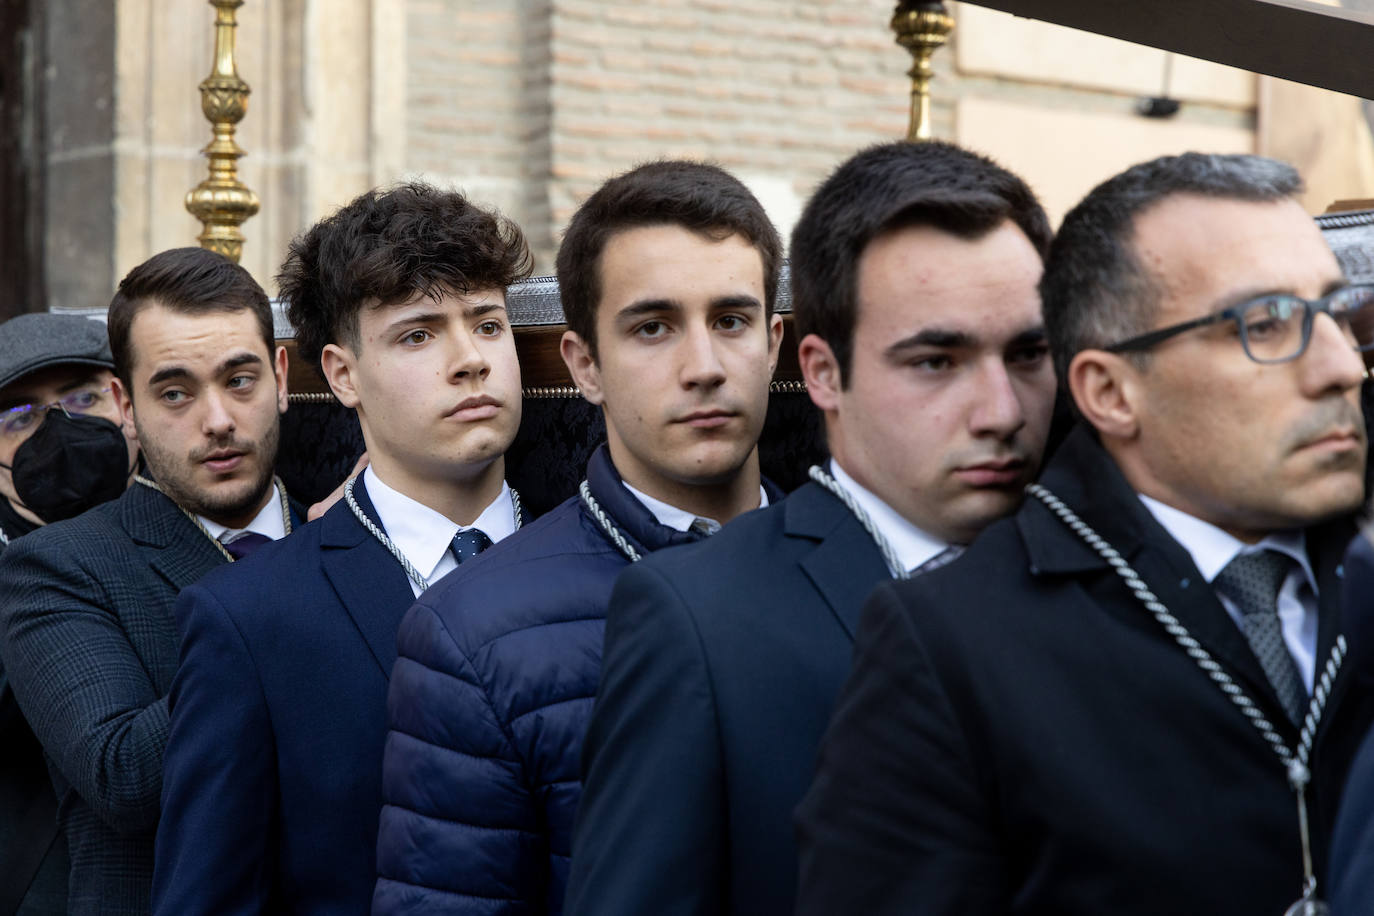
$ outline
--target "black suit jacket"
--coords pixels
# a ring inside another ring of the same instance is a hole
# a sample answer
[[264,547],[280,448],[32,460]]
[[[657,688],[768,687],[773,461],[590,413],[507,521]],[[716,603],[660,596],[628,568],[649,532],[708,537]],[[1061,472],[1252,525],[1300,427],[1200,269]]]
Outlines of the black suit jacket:
[[[802,855],[799,913],[1031,914],[1280,913],[1301,894],[1302,879],[1297,807],[1279,758],[1245,717],[1137,600],[1104,561],[1034,498],[1014,516],[987,529],[958,563],[915,580],[878,589],[867,607],[856,644],[855,665],[824,741],[818,776],[797,814]],[[1158,525],[1091,434],[1080,428],[1063,444],[1042,481],[1124,555],[1169,609],[1253,699],[1290,745],[1298,738],[1243,637],[1185,551]],[[1342,779],[1371,708],[1348,691],[1348,669],[1336,681],[1316,742],[1310,803],[1317,868],[1324,862]],[[1319,666],[1338,635],[1342,551],[1354,528],[1341,523],[1308,531],[1308,545],[1319,584]]]
[[58,816],[71,848],[70,913],[148,913],[153,854],[168,719],[167,696],[177,664],[178,641],[171,608],[178,591],[227,560],[165,495],[136,484],[117,499],[78,517],[41,528],[13,542],[0,557],[0,652],[16,698],[46,753],[59,803]]
[[875,544],[849,511],[831,494],[811,482],[775,506],[745,515],[700,544],[661,550],[626,569],[616,583],[607,614],[602,680],[583,749],[584,790],[575,831],[567,911],[578,916],[638,916],[642,914],[789,914],[796,881],[796,857],[790,817],[811,776],[817,745],[848,667],[858,612],[871,587],[889,576]]

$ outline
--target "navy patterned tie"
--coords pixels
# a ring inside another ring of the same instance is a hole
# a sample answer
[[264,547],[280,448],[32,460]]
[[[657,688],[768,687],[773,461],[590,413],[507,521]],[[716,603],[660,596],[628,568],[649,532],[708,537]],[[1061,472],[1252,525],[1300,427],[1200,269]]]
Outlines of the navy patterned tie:
[[466,528],[458,531],[453,538],[449,549],[459,565],[478,554],[492,545],[490,538],[481,530],[474,528]]
[[265,544],[271,541],[270,537],[254,532],[246,532],[224,544],[226,551],[232,556],[235,561],[241,560]]
[[1271,549],[1239,554],[1219,573],[1214,582],[1215,589],[1225,595],[1241,613],[1240,627],[1293,724],[1300,724],[1306,712],[1308,696],[1296,664],[1285,643],[1277,610],[1277,599],[1282,584],[1294,566],[1294,561],[1286,555]]

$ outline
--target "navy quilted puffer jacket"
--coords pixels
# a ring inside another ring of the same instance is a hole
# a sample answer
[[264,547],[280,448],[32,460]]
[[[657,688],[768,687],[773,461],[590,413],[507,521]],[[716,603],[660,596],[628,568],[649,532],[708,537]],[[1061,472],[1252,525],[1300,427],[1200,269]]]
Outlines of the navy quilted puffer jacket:
[[[385,746],[374,914],[561,914],[569,866],[572,831],[580,792],[579,757],[599,678],[605,612],[615,578],[629,561],[575,496],[426,591],[402,622],[388,700],[390,729]],[[593,496],[639,554],[697,539],[663,526],[624,488],[603,445],[590,460],[586,476]]]

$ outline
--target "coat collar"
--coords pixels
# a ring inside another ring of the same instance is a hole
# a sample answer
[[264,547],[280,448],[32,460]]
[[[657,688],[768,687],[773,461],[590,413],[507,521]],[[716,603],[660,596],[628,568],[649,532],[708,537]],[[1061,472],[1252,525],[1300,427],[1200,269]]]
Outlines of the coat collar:
[[115,509],[121,526],[147,558],[151,567],[178,591],[194,583],[213,568],[228,562],[213,541],[166,494],[135,482],[115,501]]
[[784,533],[787,537],[814,542],[816,546],[800,560],[800,566],[851,639],[855,634],[863,604],[875,586],[890,575],[878,547],[856,517],[830,492],[813,482],[808,482],[785,499],[781,505]]
[[[345,500],[340,500],[320,520],[321,565],[341,604],[370,650],[384,676],[388,679],[396,659],[396,636],[400,621],[415,599],[407,576],[397,559],[369,532],[361,525]],[[366,516],[380,528],[380,520],[360,477],[354,489],[354,497]]]
[[[1248,693],[1267,706],[1276,729],[1294,731],[1245,638],[1195,566],[1189,553],[1162,527],[1144,505],[1090,429],[1081,424],[1070,433],[1045,470],[1040,482],[1071,508],[1135,568],[1150,589],[1189,632],[1241,682]],[[1029,497],[1015,518],[1035,577],[1075,577],[1100,605],[1149,618],[1150,614],[1103,559],[1037,498]],[[1317,665],[1322,665],[1339,629],[1340,561],[1353,529],[1348,519],[1308,529],[1308,550],[1319,586]],[[1147,625],[1159,627],[1151,618]]]

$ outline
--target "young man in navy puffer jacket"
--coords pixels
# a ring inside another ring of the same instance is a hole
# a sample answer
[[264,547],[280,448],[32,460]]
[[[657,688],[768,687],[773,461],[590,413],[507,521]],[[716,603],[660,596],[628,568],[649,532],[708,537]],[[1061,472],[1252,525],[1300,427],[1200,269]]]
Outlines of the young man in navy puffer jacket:
[[401,624],[389,698],[374,913],[562,913],[579,787],[579,756],[599,677],[605,611],[617,573],[646,553],[706,537],[736,516],[781,497],[760,475],[757,449],[782,336],[782,320],[772,313],[782,253],[779,237],[758,201],[738,180],[714,166],[669,160],[639,167],[606,183],[575,213],[558,254],[557,271],[568,329],[561,353],[584,397],[604,410],[608,441],[593,454],[579,494],[426,591]]

